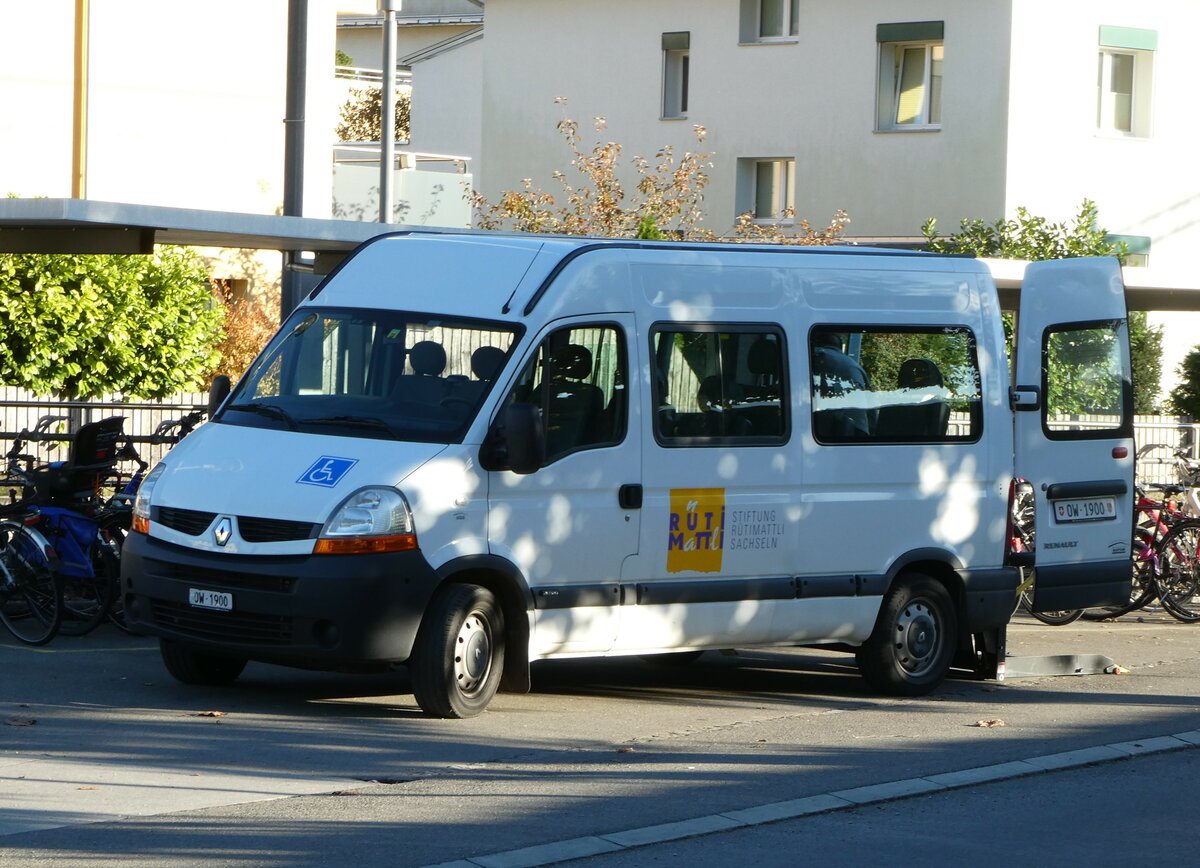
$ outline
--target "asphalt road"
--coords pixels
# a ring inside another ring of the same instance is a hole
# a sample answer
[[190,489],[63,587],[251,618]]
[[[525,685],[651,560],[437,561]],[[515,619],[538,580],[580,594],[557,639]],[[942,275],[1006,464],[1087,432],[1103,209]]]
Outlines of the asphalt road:
[[42,649],[0,645],[0,866],[58,864],[294,866],[530,865],[581,857],[587,865],[730,864],[1040,864],[1052,857],[1073,864],[1196,863],[1163,820],[1200,796],[1200,629],[1152,613],[1115,622],[1050,628],[1022,618],[1009,631],[1010,655],[1104,655],[1128,673],[949,682],[931,697],[904,701],[871,695],[845,656],[809,650],[708,654],[687,668],[628,661],[552,662],[536,667],[532,695],[500,695],[486,714],[469,721],[435,721],[419,714],[403,674],[371,677],[309,673],[255,665],[230,689],[198,689],[176,684],[162,669],[154,642],[103,630]]

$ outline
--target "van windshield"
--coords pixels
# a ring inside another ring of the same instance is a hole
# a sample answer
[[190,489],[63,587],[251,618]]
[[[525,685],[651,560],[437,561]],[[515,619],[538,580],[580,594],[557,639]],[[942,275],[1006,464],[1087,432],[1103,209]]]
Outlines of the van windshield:
[[504,323],[433,316],[419,313],[358,309],[322,309],[307,307],[295,311],[236,387],[216,419],[228,424],[350,436],[447,443],[460,441],[504,366],[520,330]]

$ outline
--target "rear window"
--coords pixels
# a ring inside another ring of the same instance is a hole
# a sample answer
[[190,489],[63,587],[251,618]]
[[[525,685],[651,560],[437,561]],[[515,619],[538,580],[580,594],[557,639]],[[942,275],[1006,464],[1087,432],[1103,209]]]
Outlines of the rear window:
[[1128,366],[1122,352],[1123,320],[1060,325],[1047,330],[1043,339],[1043,424],[1046,435],[1052,439],[1087,439],[1091,437],[1107,437],[1132,431],[1132,394]]

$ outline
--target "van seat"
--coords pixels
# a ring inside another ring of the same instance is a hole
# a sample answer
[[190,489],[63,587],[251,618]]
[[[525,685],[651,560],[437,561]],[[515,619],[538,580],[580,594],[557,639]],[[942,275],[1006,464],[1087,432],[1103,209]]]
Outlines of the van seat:
[[[876,436],[881,439],[920,440],[936,440],[945,436],[948,425],[950,409],[947,400],[922,400],[918,403],[890,404],[879,409]],[[936,389],[944,385],[943,375],[935,362],[926,358],[913,358],[905,361],[901,364],[897,378],[897,387],[902,390]]]
[[448,391],[449,385],[441,376],[446,366],[447,359],[445,349],[439,344],[433,341],[422,341],[413,345],[409,352],[409,364],[414,373],[399,376],[392,392],[392,399],[403,402],[410,402],[427,406],[438,406]]

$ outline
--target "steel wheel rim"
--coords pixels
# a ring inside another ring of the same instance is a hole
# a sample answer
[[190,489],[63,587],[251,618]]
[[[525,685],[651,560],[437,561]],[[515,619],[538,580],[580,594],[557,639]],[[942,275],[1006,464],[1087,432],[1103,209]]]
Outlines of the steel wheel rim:
[[937,616],[932,606],[924,600],[913,600],[901,611],[896,623],[896,634],[894,646],[897,663],[908,675],[918,677],[932,670],[941,648],[942,637]]
[[493,642],[490,625],[486,617],[478,610],[473,610],[464,619],[455,640],[454,677],[459,690],[465,695],[476,693],[486,681],[492,665],[492,648]]

